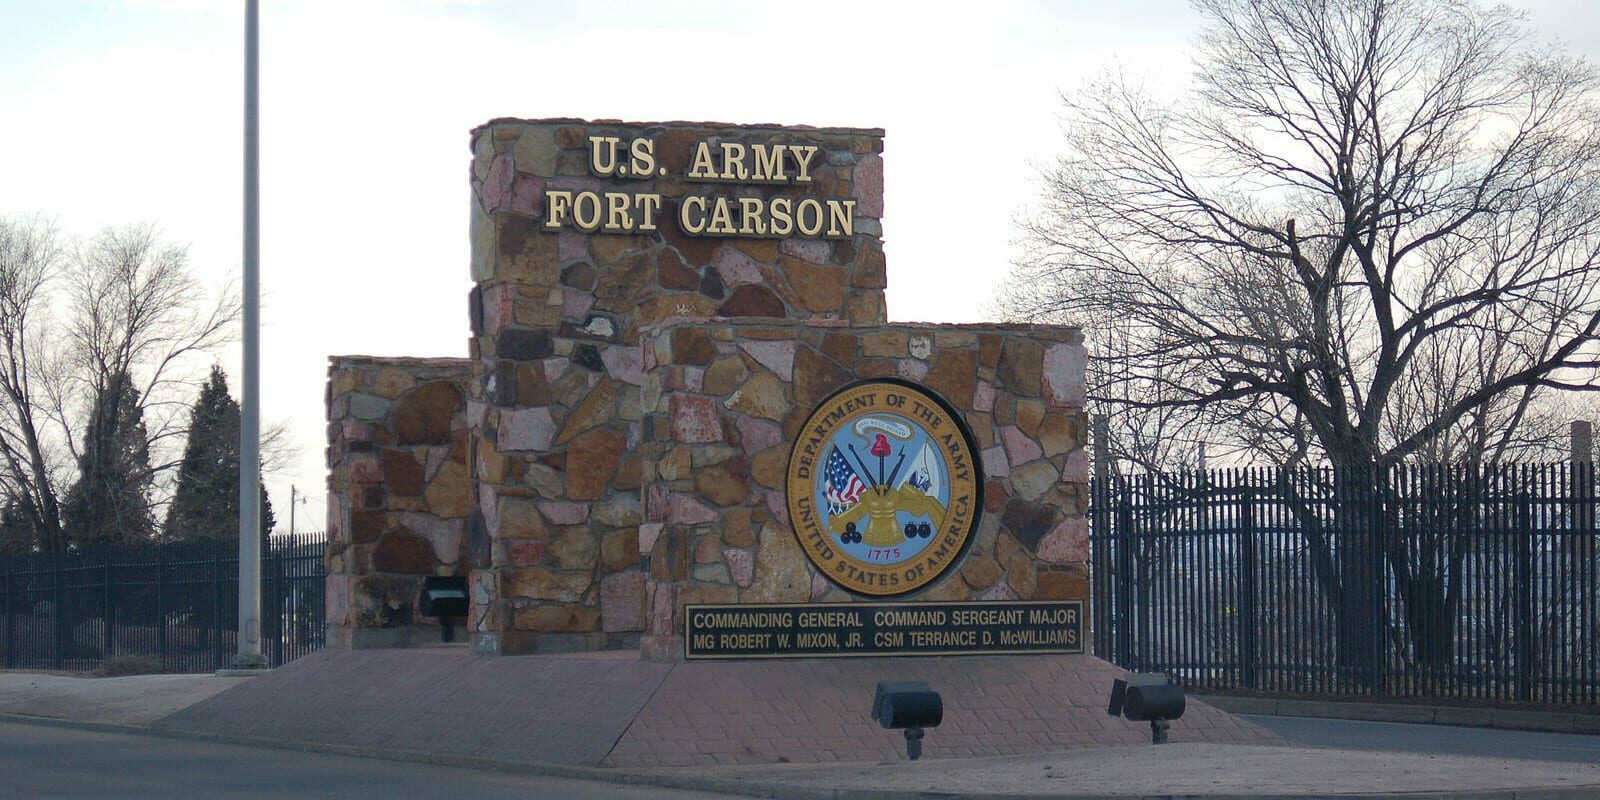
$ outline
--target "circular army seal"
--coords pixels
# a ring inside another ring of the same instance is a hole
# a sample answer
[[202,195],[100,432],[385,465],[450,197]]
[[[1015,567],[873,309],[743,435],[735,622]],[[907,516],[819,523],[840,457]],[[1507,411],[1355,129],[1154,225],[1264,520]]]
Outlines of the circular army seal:
[[924,387],[890,378],[856,382],[827,397],[809,416],[792,446],[786,476],[787,504],[791,522],[800,543],[812,563],[833,582],[851,592],[879,597],[908,594],[932,583],[958,561],[968,545],[981,517],[983,476],[973,439],[961,416],[939,396]]

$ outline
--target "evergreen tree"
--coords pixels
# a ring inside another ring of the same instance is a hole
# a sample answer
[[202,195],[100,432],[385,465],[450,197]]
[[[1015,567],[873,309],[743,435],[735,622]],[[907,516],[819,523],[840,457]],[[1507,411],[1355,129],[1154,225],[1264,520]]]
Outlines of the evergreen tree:
[[35,550],[37,537],[19,502],[8,498],[0,508],[0,554],[21,554],[30,553]]
[[[240,408],[229,394],[225,376],[221,369],[214,366],[193,405],[183,459],[180,465],[176,488],[164,527],[165,538],[170,541],[237,538],[239,526],[240,432]],[[275,522],[267,492],[261,485],[261,529],[264,541]]]
[[152,472],[149,456],[149,441],[138,393],[127,373],[117,373],[98,391],[84,434],[82,451],[79,460],[79,480],[68,492],[63,516],[69,540],[77,545],[140,542],[153,538],[155,526],[150,506]]

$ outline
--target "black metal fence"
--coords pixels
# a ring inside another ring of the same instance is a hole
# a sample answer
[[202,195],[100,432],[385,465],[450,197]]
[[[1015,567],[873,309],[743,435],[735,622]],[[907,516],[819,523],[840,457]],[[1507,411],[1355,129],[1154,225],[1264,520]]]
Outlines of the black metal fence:
[[[231,663],[237,651],[238,589],[238,541],[223,541],[97,548],[81,552],[0,557],[0,667],[92,672],[116,657],[145,656],[165,672],[209,672]],[[262,651],[274,667],[321,648],[324,634],[324,534],[300,533],[293,536],[272,535],[264,548],[262,563]]]
[[1412,466],[1373,471],[1245,469],[1107,479],[1092,487],[1094,652],[1130,670],[1166,672],[1190,688],[1300,694],[1388,696],[1553,704],[1596,703],[1600,695],[1600,588],[1597,584],[1595,474],[1591,464],[1489,466]]

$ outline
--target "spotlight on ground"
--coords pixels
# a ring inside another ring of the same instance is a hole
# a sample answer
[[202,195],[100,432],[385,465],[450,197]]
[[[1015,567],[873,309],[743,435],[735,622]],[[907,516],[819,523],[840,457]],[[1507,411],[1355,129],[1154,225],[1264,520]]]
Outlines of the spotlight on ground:
[[1108,710],[1110,716],[1124,716],[1131,721],[1150,723],[1153,744],[1167,743],[1170,721],[1181,718],[1185,710],[1186,700],[1183,688],[1170,683],[1165,675],[1160,673],[1130,673],[1127,679],[1114,679]]
[[449,642],[454,639],[454,618],[466,616],[468,612],[468,601],[466,576],[429,576],[424,578],[424,582],[419,603],[421,615],[440,618],[442,641]]
[[942,723],[943,707],[942,698],[924,682],[878,682],[872,710],[872,718],[878,720],[884,729],[903,729],[906,741],[908,758],[913,761],[920,759],[924,728],[936,727]]

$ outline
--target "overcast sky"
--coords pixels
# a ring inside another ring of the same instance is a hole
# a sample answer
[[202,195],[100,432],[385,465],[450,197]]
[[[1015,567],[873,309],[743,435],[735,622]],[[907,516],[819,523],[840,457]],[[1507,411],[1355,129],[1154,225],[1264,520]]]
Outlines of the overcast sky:
[[[1159,81],[1183,80],[1197,18],[1182,0],[942,3],[922,2],[627,2],[262,0],[262,414],[288,423],[303,455],[268,481],[281,529],[287,529],[290,484],[310,494],[299,526],[321,528],[325,487],[323,386],[329,354],[465,356],[467,338],[469,129],[494,117],[570,117],[885,127],[885,241],[890,319],[900,321],[978,322],[1007,271],[1016,216],[1037,192],[1036,167],[1056,152],[1058,94],[1112,64]],[[213,288],[238,274],[241,258],[243,0],[0,0],[0,216],[41,212],[67,233],[86,234],[108,225],[150,221],[189,251],[193,268]],[[1600,11],[1593,0],[1521,0],[1541,34],[1600,61]],[[237,347],[218,355],[238,393]]]

